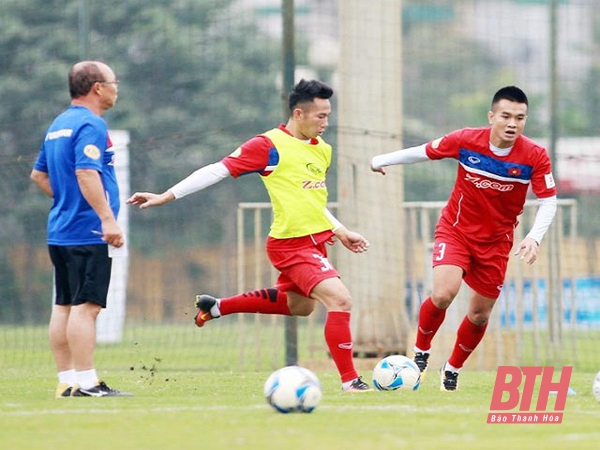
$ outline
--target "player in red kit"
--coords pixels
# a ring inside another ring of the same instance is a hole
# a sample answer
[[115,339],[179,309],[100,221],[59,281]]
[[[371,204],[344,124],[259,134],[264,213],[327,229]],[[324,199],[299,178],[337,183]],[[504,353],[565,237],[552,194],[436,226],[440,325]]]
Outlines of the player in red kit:
[[531,230],[515,249],[515,253],[530,265],[536,260],[539,246],[555,215],[557,194],[552,172],[550,159],[545,148],[523,135],[528,111],[528,98],[522,90],[514,86],[508,86],[501,89],[494,95],[488,115],[490,127],[460,129],[423,145],[376,156],[372,159],[371,170],[385,175],[384,167],[397,164],[406,164],[452,157],[458,161],[457,177],[452,191],[435,229],[433,260],[433,287],[431,295],[422,303],[419,314],[414,359],[422,372],[426,372],[432,340],[444,320],[446,311],[459,291],[463,279],[472,290],[467,313],[457,331],[457,336],[452,353],[440,370],[442,391],[455,391],[458,386],[458,374],[464,363],[483,338],[492,309],[502,289],[518,216],[522,212],[529,186],[537,197],[540,205]]

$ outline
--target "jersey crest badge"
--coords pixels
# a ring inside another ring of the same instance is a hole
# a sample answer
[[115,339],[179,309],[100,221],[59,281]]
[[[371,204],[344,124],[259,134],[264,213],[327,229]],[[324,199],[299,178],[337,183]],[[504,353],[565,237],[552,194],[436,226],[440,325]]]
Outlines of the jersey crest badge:
[[100,149],[96,146],[92,144],[91,144],[84,146],[83,152],[85,155],[94,160],[98,160],[100,158],[101,154]]

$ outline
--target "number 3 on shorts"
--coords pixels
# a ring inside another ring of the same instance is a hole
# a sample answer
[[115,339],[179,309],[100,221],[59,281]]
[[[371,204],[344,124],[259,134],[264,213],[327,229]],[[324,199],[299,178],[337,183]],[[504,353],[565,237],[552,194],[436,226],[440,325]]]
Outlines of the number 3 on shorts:
[[437,244],[437,254],[435,255],[435,259],[436,261],[440,261],[443,260],[445,252],[446,246],[446,244],[442,242]]
[[331,270],[333,267],[326,257],[323,256],[318,254],[313,254],[313,257],[319,260],[322,265],[321,270],[324,272]]

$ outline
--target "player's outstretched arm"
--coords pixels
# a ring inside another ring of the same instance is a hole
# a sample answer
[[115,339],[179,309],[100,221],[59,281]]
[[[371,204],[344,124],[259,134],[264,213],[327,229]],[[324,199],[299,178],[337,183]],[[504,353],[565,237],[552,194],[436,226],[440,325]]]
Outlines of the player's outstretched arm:
[[137,192],[132,195],[126,202],[128,204],[138,205],[140,209],[145,209],[149,207],[163,205],[176,199],[171,191],[168,190],[161,194],[157,194],[148,192]]
[[126,203],[137,205],[142,209],[154,206],[159,206],[184,197],[192,193],[199,191],[220,181],[230,176],[230,172],[222,162],[218,162],[201,168],[197,170],[187,177],[160,195],[148,192],[137,192],[126,201]]
[[410,164],[429,160],[426,151],[426,143],[418,146],[400,150],[385,154],[376,155],[372,159],[370,166],[371,171],[380,173],[384,176],[386,174],[385,167],[387,166],[401,164]]
[[381,173],[382,175],[386,175],[386,170],[385,172],[384,167],[376,167],[372,164],[370,165],[370,169],[372,172]]

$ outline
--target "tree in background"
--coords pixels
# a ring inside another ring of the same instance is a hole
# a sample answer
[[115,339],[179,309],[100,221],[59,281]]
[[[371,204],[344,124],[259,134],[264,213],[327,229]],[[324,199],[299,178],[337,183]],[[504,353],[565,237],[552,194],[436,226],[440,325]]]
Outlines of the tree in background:
[[[230,153],[245,139],[282,121],[282,106],[276,81],[280,59],[280,44],[256,28],[251,18],[231,9],[232,0],[178,1],[142,0],[86,2],[90,32],[83,37],[77,27],[81,1],[3,0],[0,24],[0,163],[16,174],[2,181],[3,193],[0,206],[1,267],[11,267],[9,249],[19,242],[26,256],[44,246],[47,200],[34,193],[28,177],[46,127],[69,103],[67,72],[72,64],[81,59],[100,59],[109,62],[118,74],[120,94],[117,106],[106,117],[111,129],[127,129],[130,133],[131,184],[133,189],[167,188],[198,167]],[[228,183],[220,189],[175,204],[163,212],[159,223],[153,214],[131,214],[131,244],[150,251],[163,241],[172,246],[185,246],[193,243],[228,241],[235,242],[235,205],[242,199],[247,201],[259,199],[263,191],[255,176],[242,183]],[[14,285],[15,274],[4,269],[0,275],[0,322],[10,319],[36,320],[36,309],[46,310],[49,303],[46,283],[21,289]],[[85,58],[79,53],[82,39],[87,39],[89,51]],[[32,266],[30,257],[24,264]]]

